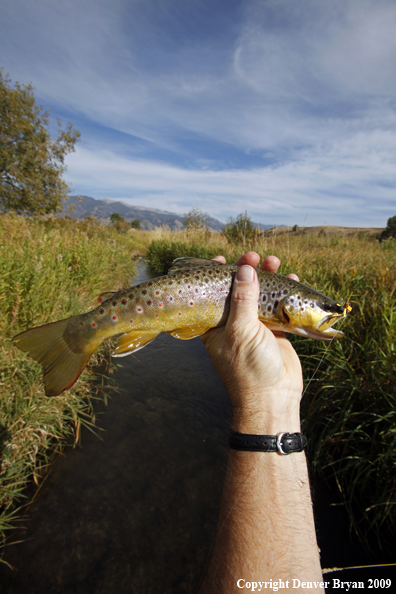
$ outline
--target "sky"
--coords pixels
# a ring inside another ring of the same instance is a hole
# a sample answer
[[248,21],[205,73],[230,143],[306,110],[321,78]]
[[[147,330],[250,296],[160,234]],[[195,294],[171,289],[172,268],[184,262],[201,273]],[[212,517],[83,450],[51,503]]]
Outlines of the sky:
[[81,131],[81,140],[66,161],[68,169],[65,178],[75,194],[112,199],[183,214],[196,207],[224,222],[246,210],[253,221],[266,224],[333,225],[360,227],[383,227],[396,210],[396,0],[61,0],[4,0],[0,7],[0,64],[14,82],[34,85],[37,102]]

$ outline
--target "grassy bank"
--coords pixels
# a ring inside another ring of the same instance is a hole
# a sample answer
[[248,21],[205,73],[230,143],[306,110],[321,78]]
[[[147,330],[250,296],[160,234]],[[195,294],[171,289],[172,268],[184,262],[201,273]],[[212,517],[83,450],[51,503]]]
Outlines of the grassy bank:
[[78,440],[81,423],[90,423],[93,419],[90,398],[94,397],[91,384],[95,378],[93,367],[103,358],[104,349],[95,355],[75,387],[55,398],[47,398],[43,391],[41,366],[11,345],[10,338],[29,327],[68,317],[95,307],[99,293],[109,290],[116,290],[129,285],[134,268],[131,255],[140,245],[136,235],[120,233],[91,219],[80,222],[64,219],[28,219],[10,215],[0,216],[0,460],[0,545],[4,540],[7,529],[16,525],[21,513],[20,506],[27,502],[25,487],[33,480],[38,484],[45,468],[69,435]]
[[349,300],[354,308],[343,328],[346,337],[331,344],[314,341],[289,335],[303,362],[305,383],[308,387],[303,400],[304,429],[309,439],[309,457],[314,471],[337,486],[342,501],[348,510],[352,527],[363,540],[371,528],[380,536],[384,524],[395,531],[396,487],[394,472],[396,459],[396,241],[380,243],[362,233],[340,237],[336,235],[263,234],[252,244],[229,246],[220,235],[207,236],[204,240],[193,236],[173,239],[170,235],[157,238],[148,246],[148,262],[157,273],[164,273],[174,258],[184,255],[208,257],[222,253],[230,263],[249,248],[263,256],[276,254],[282,261],[280,273],[297,272],[301,281],[336,299]]

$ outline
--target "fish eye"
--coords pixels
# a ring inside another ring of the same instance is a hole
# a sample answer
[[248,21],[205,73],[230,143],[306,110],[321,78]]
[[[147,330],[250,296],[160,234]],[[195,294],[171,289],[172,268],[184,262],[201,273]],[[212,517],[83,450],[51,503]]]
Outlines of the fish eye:
[[336,313],[341,314],[345,311],[343,306],[336,303],[332,303],[324,302],[320,304],[320,305],[323,310],[330,313]]

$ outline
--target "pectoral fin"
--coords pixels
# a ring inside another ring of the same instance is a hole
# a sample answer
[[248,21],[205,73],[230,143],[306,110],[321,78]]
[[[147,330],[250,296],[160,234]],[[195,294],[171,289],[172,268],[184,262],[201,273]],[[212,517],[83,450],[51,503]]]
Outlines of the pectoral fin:
[[188,327],[176,329],[167,333],[174,337],[183,340],[188,340],[201,335],[205,333],[211,327],[205,326],[196,326],[192,327]]
[[110,354],[114,357],[120,357],[125,356],[143,348],[157,337],[159,333],[155,332],[133,331],[124,334],[118,338],[117,344],[115,350]]

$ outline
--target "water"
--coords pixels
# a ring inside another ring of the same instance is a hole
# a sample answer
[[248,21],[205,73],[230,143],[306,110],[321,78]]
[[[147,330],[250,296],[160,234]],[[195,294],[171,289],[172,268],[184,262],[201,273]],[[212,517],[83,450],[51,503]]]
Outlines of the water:
[[[23,526],[13,537],[24,541],[6,550],[5,558],[16,570],[0,565],[0,591],[9,594],[152,594],[197,593],[213,543],[227,458],[230,409],[227,393],[200,340],[182,341],[163,335],[134,356],[117,359],[118,368],[114,375],[118,391],[107,389],[111,397],[108,406],[97,406],[99,437],[85,430],[82,435],[82,446],[65,452],[64,456],[58,458],[30,508]],[[345,515],[342,509],[330,506],[335,497],[318,484],[314,490],[315,514],[324,567],[342,567],[370,563],[358,543],[351,545]],[[141,282],[151,277],[141,260],[134,283]],[[345,573],[336,575],[341,579],[360,579]],[[387,562],[382,553],[377,562]]]

